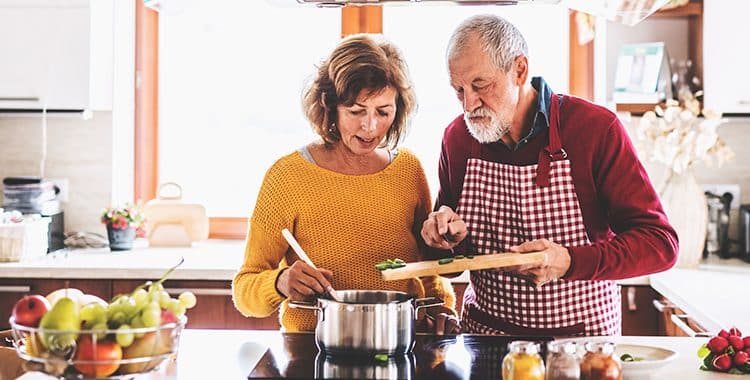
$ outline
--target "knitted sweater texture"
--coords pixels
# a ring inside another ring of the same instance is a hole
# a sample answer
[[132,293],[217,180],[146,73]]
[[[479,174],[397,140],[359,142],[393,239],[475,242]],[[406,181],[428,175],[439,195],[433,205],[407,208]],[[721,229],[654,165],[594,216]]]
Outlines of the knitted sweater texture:
[[281,234],[283,227],[290,230],[316,266],[334,271],[332,286],[338,290],[353,289],[392,290],[406,292],[416,297],[434,296],[444,299],[448,307],[453,308],[455,301],[453,290],[447,280],[437,277],[385,282],[373,265],[390,258],[400,258],[407,262],[423,260],[419,231],[431,208],[429,189],[421,164],[411,152],[402,148],[394,160],[382,171],[367,175],[345,175],[322,168],[306,160],[297,152],[282,157],[266,173],[251,219],[247,238],[244,262],[233,281],[233,299],[238,310],[246,316],[263,317],[270,315],[280,307],[280,323],[286,331],[313,331],[317,321],[314,311],[288,308],[286,300],[276,289],[276,280],[281,270],[298,259]]

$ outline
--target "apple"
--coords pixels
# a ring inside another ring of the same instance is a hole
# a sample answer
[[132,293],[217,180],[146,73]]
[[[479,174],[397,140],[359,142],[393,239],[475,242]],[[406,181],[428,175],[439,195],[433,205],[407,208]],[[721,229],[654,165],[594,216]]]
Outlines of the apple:
[[[90,336],[83,336],[78,340],[76,353],[74,359],[74,367],[85,376],[99,378],[108,376],[115,372],[119,368],[123,353],[120,345],[115,342],[104,340],[98,340],[95,345]],[[96,360],[97,364],[89,363]]]
[[49,301],[44,297],[40,295],[25,295],[15,303],[12,311],[12,315],[16,323],[24,326],[33,327],[37,327],[44,314],[48,312],[51,308]]

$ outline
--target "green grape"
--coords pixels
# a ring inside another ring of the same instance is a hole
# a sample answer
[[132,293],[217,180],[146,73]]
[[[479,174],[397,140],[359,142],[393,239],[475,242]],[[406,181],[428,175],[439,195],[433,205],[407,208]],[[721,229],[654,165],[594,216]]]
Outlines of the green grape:
[[84,328],[89,328],[99,323],[106,322],[107,320],[107,308],[101,304],[97,303],[92,303],[87,305],[86,305],[80,309],[80,318],[84,323]]
[[106,331],[108,327],[106,322],[101,322],[92,326],[90,329],[95,332],[95,334],[98,340],[103,340],[106,336]]
[[157,283],[152,283],[149,287],[149,293],[163,291],[164,289],[164,288],[161,282],[155,282]]
[[123,324],[117,329],[116,334],[116,340],[118,344],[122,347],[128,347],[133,343],[134,339],[134,334],[130,331],[131,327],[127,324]]
[[178,298],[180,303],[187,309],[193,308],[196,305],[197,301],[196,297],[192,292],[188,291],[181,293]]
[[185,308],[178,299],[170,299],[170,300],[166,308],[168,310],[175,314],[175,316],[179,317],[185,314],[186,309]]
[[159,295],[159,299],[158,301],[161,308],[166,308],[167,304],[171,301],[171,298],[167,292],[162,290],[158,293]]
[[[146,327],[139,314],[132,319],[130,324],[131,328],[136,329]],[[134,333],[134,338],[140,338],[144,336],[146,334],[143,332],[138,332]]]
[[146,307],[141,313],[141,319],[143,323],[144,327],[153,327],[157,326],[161,324],[161,309],[157,307],[156,309],[150,307]]
[[135,305],[139,308],[143,307],[148,301],[149,299],[149,293],[144,289],[140,288],[132,292],[131,296],[135,302]]

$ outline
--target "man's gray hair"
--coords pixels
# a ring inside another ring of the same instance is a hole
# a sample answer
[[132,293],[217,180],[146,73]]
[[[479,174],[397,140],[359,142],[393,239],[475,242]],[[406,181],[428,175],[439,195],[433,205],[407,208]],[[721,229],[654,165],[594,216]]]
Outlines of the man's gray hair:
[[461,23],[453,33],[448,43],[447,56],[449,60],[463,51],[474,37],[478,38],[481,48],[487,53],[494,64],[506,72],[510,70],[516,57],[521,55],[528,56],[528,49],[525,39],[517,28],[505,19],[494,15],[487,14],[473,16]]

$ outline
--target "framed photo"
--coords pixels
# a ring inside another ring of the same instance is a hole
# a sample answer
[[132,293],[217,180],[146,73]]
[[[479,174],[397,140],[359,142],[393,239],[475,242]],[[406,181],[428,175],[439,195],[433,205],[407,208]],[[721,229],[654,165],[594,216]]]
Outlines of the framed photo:
[[648,43],[624,45],[621,49],[619,54],[615,76],[613,99],[616,103],[642,103],[655,104],[671,97],[670,70],[666,51],[663,41],[662,42]]

